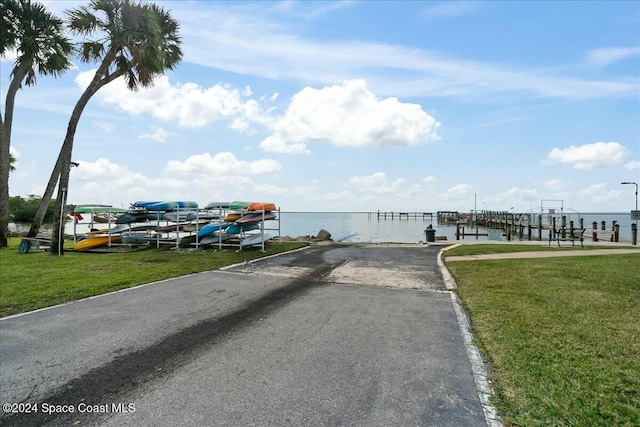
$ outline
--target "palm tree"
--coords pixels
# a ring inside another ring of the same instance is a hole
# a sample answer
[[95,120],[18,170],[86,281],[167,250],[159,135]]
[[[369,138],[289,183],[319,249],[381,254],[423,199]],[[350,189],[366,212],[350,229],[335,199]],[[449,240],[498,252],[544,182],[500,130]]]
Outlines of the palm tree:
[[[94,39],[85,41],[79,47],[80,59],[84,62],[100,62],[93,78],[79,99],[72,113],[64,141],[50,181],[55,183],[59,175],[58,192],[56,199],[56,212],[62,212],[65,206],[75,131],[83,110],[92,96],[102,87],[120,77],[124,78],[128,88],[135,91],[140,86],[147,87],[152,85],[155,78],[164,74],[165,70],[174,68],[182,59],[181,42],[178,32],[179,26],[169,13],[154,4],[141,3],[128,0],[92,0],[88,6],[83,6],[67,12],[70,27],[75,33],[87,37],[98,36]],[[63,254],[63,234],[64,222],[58,214],[53,227],[51,253],[57,255]],[[46,207],[51,198],[53,191],[43,196],[41,204]]]
[[72,66],[69,57],[74,47],[63,33],[63,22],[45,9],[41,3],[33,3],[29,0],[0,0],[0,14],[2,21],[0,27],[0,56],[12,51],[17,51],[17,56],[6,95],[4,117],[0,113],[0,246],[7,246],[9,211],[9,188],[8,183],[11,167],[10,144],[14,105],[17,92],[24,82],[27,86],[35,85],[37,74],[59,76]]

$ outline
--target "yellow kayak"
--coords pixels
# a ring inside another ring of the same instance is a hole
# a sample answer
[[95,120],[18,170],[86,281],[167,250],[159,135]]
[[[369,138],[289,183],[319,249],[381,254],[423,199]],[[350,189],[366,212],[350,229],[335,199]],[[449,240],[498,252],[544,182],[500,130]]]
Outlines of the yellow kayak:
[[[105,246],[109,246],[109,236],[97,236],[93,237],[89,237],[79,241],[74,245],[73,250],[76,251],[82,251]],[[121,236],[111,236],[110,241],[112,243],[121,243]]]

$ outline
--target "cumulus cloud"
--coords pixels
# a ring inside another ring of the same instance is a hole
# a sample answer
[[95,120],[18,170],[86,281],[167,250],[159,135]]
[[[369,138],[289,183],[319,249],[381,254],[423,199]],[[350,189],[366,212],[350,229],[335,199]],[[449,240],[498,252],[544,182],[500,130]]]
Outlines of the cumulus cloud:
[[110,133],[114,131],[115,127],[111,124],[106,122],[97,121],[99,122],[95,122],[94,124],[97,128],[106,133]]
[[570,183],[560,179],[551,179],[545,181],[544,184],[546,188],[552,191],[558,191],[563,190],[569,187]]
[[260,144],[260,148],[266,151],[278,153],[289,154],[308,154],[311,152],[307,148],[306,144],[302,143],[288,143],[279,138],[273,136],[269,136],[263,140]]
[[461,183],[463,184],[458,184],[446,190],[441,196],[445,200],[454,200],[459,199],[464,197],[465,198],[472,193],[473,189],[472,185],[465,183]]
[[170,134],[169,132],[162,128],[156,127],[155,126],[153,132],[145,134],[140,135],[138,138],[145,139],[143,138],[153,139],[162,143],[166,142],[167,138]]
[[74,181],[103,183],[108,182],[112,182],[114,186],[139,185],[150,182],[146,177],[141,174],[133,172],[126,167],[116,164],[105,158],[101,158],[93,162],[78,160],[79,167],[71,169]]
[[616,142],[598,142],[579,146],[571,146],[565,149],[556,148],[552,149],[547,158],[549,161],[562,163],[573,164],[575,169],[589,170],[613,166],[621,162],[628,152],[625,147]]
[[260,194],[275,195],[281,195],[286,194],[289,190],[288,188],[284,187],[277,186],[272,184],[259,184],[254,186],[254,190]]
[[496,204],[504,206],[524,206],[531,205],[535,200],[536,204],[542,196],[537,189],[531,189],[521,188],[516,186],[497,194],[491,198],[492,204]]
[[592,203],[597,204],[601,204],[605,203],[607,204],[618,201],[622,198],[623,190],[608,190],[605,183],[598,183],[585,188],[580,191],[579,193]]
[[362,192],[378,194],[387,194],[396,192],[406,181],[404,178],[399,178],[393,181],[389,180],[385,173],[379,172],[371,175],[363,176],[358,176],[352,177],[349,181],[349,186],[350,186]]
[[423,177],[422,182],[423,182],[427,184],[431,184],[435,182],[436,180],[437,179],[433,176],[428,176],[424,178]]
[[266,151],[287,152],[307,152],[306,143],[323,141],[338,146],[360,147],[365,146],[381,146],[402,147],[411,146],[440,139],[436,131],[440,124],[425,112],[420,105],[400,102],[397,98],[380,99],[368,89],[364,80],[350,80],[342,84],[317,89],[309,87],[304,88],[293,97],[284,116],[278,119],[271,127],[273,134],[261,142],[260,147]]
[[610,47],[606,48],[596,49],[588,52],[587,57],[588,62],[599,67],[604,67],[627,58],[640,55],[640,47]]
[[630,162],[629,162],[623,166],[627,169],[632,170],[640,169],[640,161],[632,161]]
[[227,152],[220,152],[213,156],[209,153],[200,154],[191,156],[183,162],[174,160],[168,162],[166,170],[170,174],[223,175],[256,175],[275,172],[281,170],[281,164],[277,161],[269,159],[263,159],[252,161],[245,161],[237,159],[233,153]]
[[[201,127],[219,120],[230,120],[230,127],[241,132],[249,134],[253,132],[253,123],[267,123],[266,115],[259,103],[253,99],[248,99],[252,94],[251,89],[247,87],[243,89],[234,88],[229,85],[219,84],[208,88],[204,88],[194,83],[188,83],[171,85],[166,75],[156,79],[152,87],[131,91],[127,89],[123,77],[102,88],[97,95],[104,103],[113,105],[133,115],[147,114],[153,117],[168,121],[176,121],[180,126],[189,127]],[[81,88],[85,89],[93,77],[95,70],[79,73],[75,80]]]

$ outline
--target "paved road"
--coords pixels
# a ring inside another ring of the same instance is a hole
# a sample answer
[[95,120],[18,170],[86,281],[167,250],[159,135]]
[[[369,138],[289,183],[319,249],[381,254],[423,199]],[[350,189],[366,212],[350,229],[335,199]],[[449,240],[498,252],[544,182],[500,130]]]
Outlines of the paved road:
[[[247,425],[478,426],[486,424],[450,294],[446,291],[436,263],[437,247],[332,244],[320,246],[219,271],[183,277],[0,321],[0,394],[2,402],[38,402],[39,413],[0,418],[1,425],[71,425],[141,426],[162,425]],[[48,409],[75,409],[73,414],[43,415],[43,404]],[[103,413],[78,413],[89,408]]]

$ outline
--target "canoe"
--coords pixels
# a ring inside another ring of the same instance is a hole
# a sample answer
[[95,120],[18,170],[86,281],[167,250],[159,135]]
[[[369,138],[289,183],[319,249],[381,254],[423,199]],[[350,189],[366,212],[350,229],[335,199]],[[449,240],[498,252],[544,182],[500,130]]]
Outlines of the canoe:
[[178,212],[168,212],[163,215],[163,219],[170,221],[176,222],[183,221],[190,221],[195,220],[198,216],[196,212],[190,211],[182,211]]
[[276,215],[270,212],[261,213],[250,213],[246,214],[239,218],[235,220],[236,223],[242,225],[256,224],[263,221],[276,219]]
[[197,202],[193,201],[135,201],[131,206],[135,208],[145,209],[151,211],[169,211],[179,209],[194,209],[198,208]]
[[255,233],[257,234],[252,234],[245,237],[245,238],[241,239],[240,244],[242,247],[246,247],[262,245],[263,242],[266,242],[272,238],[271,234],[267,233],[261,234],[263,233]]
[[175,243],[176,240],[173,238],[159,238],[156,236],[146,235],[130,234],[122,235],[122,242],[129,244],[135,244],[139,245],[151,243],[158,243],[156,242],[165,243]]
[[224,242],[232,238],[233,237],[232,235],[222,234],[216,234],[218,235],[213,235],[207,236],[203,238],[199,241],[199,244],[204,245],[210,245],[218,243],[219,243],[221,239],[223,243]]
[[198,237],[201,238],[205,237],[218,231],[222,229],[226,229],[230,224],[225,222],[221,223],[211,223],[206,225],[199,229],[198,233]]
[[205,209],[228,209],[230,205],[230,202],[209,202],[205,207]]
[[[73,250],[76,251],[83,251],[91,249],[110,245],[109,244],[109,236],[96,236],[94,237],[89,237],[79,241],[74,245]],[[121,236],[111,236],[111,243],[121,243]]]
[[93,213],[92,220],[97,223],[114,223],[117,219],[119,217],[111,213]]
[[161,203],[161,201],[137,201],[133,203],[132,202],[131,207],[136,208],[141,208],[146,209],[147,206],[151,204]]
[[260,228],[258,224],[251,224],[242,226],[237,223],[233,224],[232,224],[225,230],[226,234],[239,234],[246,231],[256,230]]
[[[133,225],[130,223],[128,224],[120,224],[115,226],[110,229],[105,231],[105,233],[116,234],[126,232],[134,231],[138,231],[157,230],[157,224],[148,223]],[[91,233],[86,233],[89,234]]]
[[162,214],[158,212],[129,212],[119,217],[116,221],[115,220],[116,224],[126,224],[138,222],[144,222],[150,220],[154,220],[156,221],[162,219]]
[[251,203],[251,202],[238,201],[234,201],[230,203],[229,208],[231,210],[239,211],[243,210],[247,210]]
[[169,211],[179,209],[198,209],[198,204],[194,201],[165,201],[161,202],[151,203],[145,206],[145,209],[149,211]]
[[73,212],[78,213],[123,213],[128,210],[121,208],[113,207],[109,205],[76,205],[73,210]]
[[249,211],[261,211],[263,210],[269,212],[273,211],[277,209],[275,204],[274,203],[266,202],[254,202],[249,205],[247,209]]
[[219,219],[220,217],[219,213],[207,212],[198,212],[197,217],[197,219],[202,220],[212,220]]
[[239,219],[240,219],[242,215],[239,213],[237,213],[233,212],[226,215],[224,219],[225,222],[234,222]]

